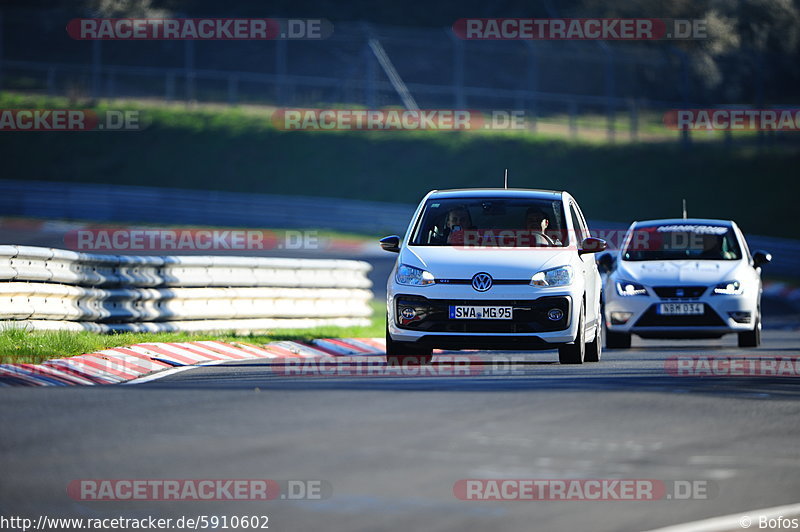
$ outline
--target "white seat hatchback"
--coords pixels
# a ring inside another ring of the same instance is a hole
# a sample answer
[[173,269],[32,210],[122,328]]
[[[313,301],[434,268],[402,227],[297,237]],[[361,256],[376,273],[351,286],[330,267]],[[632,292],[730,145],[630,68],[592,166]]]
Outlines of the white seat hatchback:
[[621,247],[614,255],[608,253],[600,257],[600,267],[605,275],[604,307],[607,330],[606,346],[610,348],[630,348],[632,333],[644,338],[717,338],[730,333],[737,333],[739,347],[757,347],[760,343],[761,319],[761,267],[771,261],[770,253],[762,251],[750,252],[742,232],[734,222],[726,220],[680,218],[633,222],[628,230]]

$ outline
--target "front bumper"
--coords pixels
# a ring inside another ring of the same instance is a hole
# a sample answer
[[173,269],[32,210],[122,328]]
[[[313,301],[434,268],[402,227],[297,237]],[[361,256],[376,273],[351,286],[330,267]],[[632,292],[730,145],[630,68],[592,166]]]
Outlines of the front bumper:
[[[546,294],[538,295],[510,291],[503,295],[516,297],[498,298],[496,293],[493,299],[472,297],[465,299],[454,298],[452,291],[444,297],[430,297],[412,293],[390,294],[387,300],[389,319],[389,331],[394,341],[413,342],[425,347],[448,349],[493,349],[526,350],[552,349],[559,344],[575,341],[577,329],[577,311],[572,294],[563,290],[550,290]],[[449,315],[450,305],[511,306],[513,310],[512,320],[486,320],[452,319]],[[552,320],[547,317],[548,311],[555,308],[562,310],[562,319]],[[409,312],[404,309],[413,309],[413,313]],[[438,296],[446,295],[440,292]]]
[[[754,330],[758,304],[754,297],[745,295],[708,295],[710,288],[701,296],[694,298],[663,298],[653,295],[652,290],[648,288],[648,296],[620,296],[607,290],[606,294],[604,318],[607,327],[611,332],[632,333],[647,338],[711,338],[720,337],[726,334]],[[700,315],[659,315],[658,308],[661,303],[699,303],[704,305],[704,313]]]

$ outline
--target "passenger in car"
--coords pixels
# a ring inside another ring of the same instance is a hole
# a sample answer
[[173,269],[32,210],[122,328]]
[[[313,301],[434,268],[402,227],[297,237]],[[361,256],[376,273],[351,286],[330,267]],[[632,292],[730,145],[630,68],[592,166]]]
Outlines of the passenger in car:
[[466,206],[460,205],[449,210],[445,217],[443,230],[434,226],[430,233],[429,242],[437,244],[453,243],[454,238],[457,238],[457,234],[465,230],[476,229],[473,225],[470,213]]

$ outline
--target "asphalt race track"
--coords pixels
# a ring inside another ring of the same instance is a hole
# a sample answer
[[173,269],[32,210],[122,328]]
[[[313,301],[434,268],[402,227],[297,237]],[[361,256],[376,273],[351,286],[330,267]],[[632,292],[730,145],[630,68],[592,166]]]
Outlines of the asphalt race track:
[[[568,367],[555,363],[556,353],[459,353],[471,357],[471,374],[459,376],[288,376],[258,360],[194,368],[137,385],[53,388],[0,388],[0,515],[68,517],[269,515],[269,530],[449,530],[638,531],[720,515],[797,502],[800,497],[800,378],[768,376],[676,376],[668,371],[670,356],[800,357],[800,330],[767,330],[761,349],[746,351],[735,348],[735,340],[670,342],[634,340],[633,350],[605,351],[602,363]],[[188,479],[231,479],[320,480],[330,491],[323,500],[120,502],[74,500],[66,494],[69,482],[81,479]],[[654,479],[670,486],[673,481],[702,482],[706,493],[690,500],[518,501],[465,501],[454,497],[453,486],[459,479]]]

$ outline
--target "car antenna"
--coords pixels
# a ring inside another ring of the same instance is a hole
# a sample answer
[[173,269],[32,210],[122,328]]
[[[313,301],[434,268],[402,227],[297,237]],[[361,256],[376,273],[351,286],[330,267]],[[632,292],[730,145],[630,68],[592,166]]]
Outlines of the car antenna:
[[683,198],[682,203],[682,215],[683,219],[687,219],[687,211],[686,200],[687,199]]
[[506,167],[504,175],[504,189],[508,189],[508,170]]

